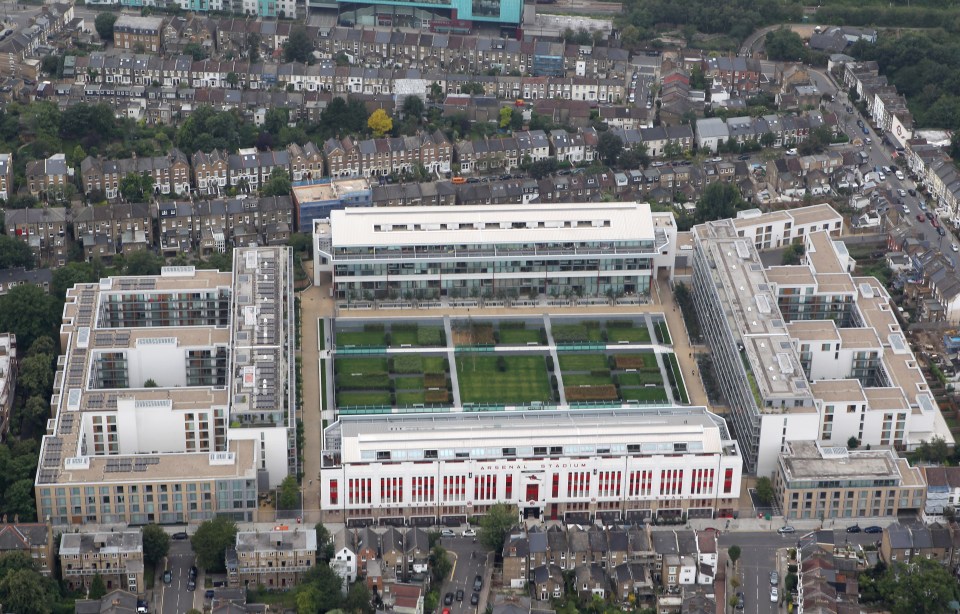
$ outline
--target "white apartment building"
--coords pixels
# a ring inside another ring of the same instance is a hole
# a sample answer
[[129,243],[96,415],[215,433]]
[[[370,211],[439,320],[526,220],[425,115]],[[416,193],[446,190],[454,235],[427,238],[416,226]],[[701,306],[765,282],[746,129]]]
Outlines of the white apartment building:
[[410,292],[420,298],[432,296],[489,297],[511,293],[519,295],[561,295],[568,290],[584,296],[604,295],[609,292],[646,295],[652,279],[662,271],[672,278],[677,230],[672,213],[652,213],[648,203],[610,202],[606,203],[513,204],[507,205],[350,208],[330,212],[330,220],[317,220],[314,225],[315,271],[332,272],[334,296],[339,299],[368,295],[374,298],[397,297]]
[[484,514],[491,505],[501,502],[516,505],[521,516],[578,522],[659,517],[699,517],[730,516],[738,506],[742,463],[738,444],[730,437],[724,421],[704,408],[629,409],[344,416],[324,430],[321,478],[321,506],[324,522],[342,522],[348,526],[405,521],[419,526]]
[[[746,219],[714,221],[694,228],[693,292],[701,324],[708,341],[726,398],[731,405],[731,421],[750,471],[769,476],[777,468],[777,457],[789,441],[821,440],[830,445],[845,445],[851,436],[863,444],[911,449],[936,435],[953,440],[895,317],[886,288],[874,277],[856,278],[850,274],[855,264],[838,238],[842,229],[838,214],[826,205],[761,215]],[[758,246],[773,248],[803,240],[805,255],[800,265],[765,267],[759,258]]]
[[61,348],[51,405],[56,413],[42,442],[35,487],[39,517],[50,518],[54,525],[197,522],[225,513],[240,521],[255,521],[257,492],[278,485],[285,476],[297,470],[294,410],[292,266],[289,247],[236,249],[232,272],[199,271],[191,267],[165,267],[159,276],[105,278],[98,284],[80,284],[68,290],[61,329]]

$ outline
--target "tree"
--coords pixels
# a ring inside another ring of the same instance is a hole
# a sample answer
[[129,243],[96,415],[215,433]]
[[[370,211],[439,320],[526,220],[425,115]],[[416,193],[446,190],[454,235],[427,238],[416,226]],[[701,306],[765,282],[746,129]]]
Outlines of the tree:
[[287,170],[280,168],[274,168],[269,179],[265,182],[260,194],[267,197],[274,196],[286,196],[290,194],[292,189],[292,185]]
[[19,516],[20,522],[32,522],[36,521],[36,501],[34,497],[33,479],[29,478],[18,480],[9,485],[3,495],[3,511],[10,517]]
[[94,600],[98,600],[105,596],[107,591],[105,582],[102,576],[98,573],[93,576],[88,592],[88,599]]
[[202,523],[191,539],[191,544],[196,555],[197,565],[208,571],[222,572],[225,568],[224,563],[225,550],[234,544],[237,531],[237,527],[234,521],[222,516],[218,516],[213,519]]
[[794,243],[787,247],[784,251],[781,264],[785,266],[800,264],[802,257],[805,253],[805,249],[803,243]]
[[63,301],[67,290],[77,284],[82,283],[94,283],[98,282],[103,272],[99,260],[94,260],[94,263],[80,262],[71,262],[62,267],[57,268],[53,272],[51,287],[52,293],[59,301]]
[[145,560],[155,566],[168,554],[170,545],[170,536],[158,525],[153,523],[145,526],[142,531],[143,551],[143,556]]
[[114,35],[114,25],[118,18],[117,14],[106,12],[100,12],[95,19],[95,28],[100,38],[105,41],[113,41]]
[[148,174],[142,174],[131,172],[120,180],[118,189],[123,198],[129,202],[141,202],[145,195],[149,195],[152,191],[154,178]]
[[31,355],[20,361],[18,383],[27,391],[28,395],[45,395],[49,393],[53,380],[52,355],[43,354]]
[[512,118],[513,112],[512,107],[508,106],[502,106],[499,111],[499,127],[503,129],[507,128],[510,124]]
[[425,110],[425,106],[423,100],[417,95],[408,95],[404,100],[402,107],[402,114],[405,119],[414,119],[419,123],[422,119],[423,114]]
[[50,410],[44,396],[35,395],[28,398],[24,405],[23,415],[24,419],[29,420],[31,424],[38,425],[42,425],[46,419],[50,417]]
[[152,378],[149,378],[143,382],[143,388],[157,388],[158,386],[157,382]]
[[260,50],[261,38],[258,33],[251,32],[247,34],[246,43],[246,51],[250,62],[253,63],[259,62],[260,56]]
[[371,614],[375,611],[372,605],[370,592],[363,581],[356,581],[350,588],[348,593],[343,601],[342,608],[347,612],[363,614]]
[[597,151],[604,163],[610,166],[616,165],[623,150],[623,143],[621,138],[608,130],[599,134],[597,145]]
[[295,254],[299,254],[307,258],[312,258],[313,241],[311,235],[304,233],[291,233],[287,245],[291,247]]
[[443,100],[444,96],[444,92],[442,86],[437,82],[435,81],[430,84],[429,88],[428,97],[431,101],[435,102],[439,102]]
[[4,611],[15,612],[19,614],[50,614],[53,610],[54,603],[57,596],[54,588],[49,587],[48,581],[30,566],[11,570],[4,574],[0,580],[0,601],[3,605]]
[[911,563],[895,562],[875,577],[866,572],[859,576],[863,585],[861,591],[865,597],[869,595],[878,596],[880,601],[894,614],[931,614],[949,611],[948,603],[960,598],[960,589],[948,570],[936,561],[915,556]]
[[284,61],[291,62],[312,63],[313,59],[314,44],[310,39],[306,29],[300,25],[291,29],[289,38],[284,44]]
[[791,62],[802,61],[807,57],[807,51],[804,42],[800,35],[788,28],[784,27],[767,33],[765,37],[765,49],[768,59],[776,61],[789,61]]
[[714,182],[707,187],[696,206],[695,217],[697,223],[701,223],[715,220],[735,217],[737,211],[745,206],[738,190],[734,185],[723,182]]
[[11,289],[4,295],[0,296],[0,330],[13,333],[17,336],[18,344],[22,347],[30,347],[36,338],[54,334],[62,315],[62,307],[54,297],[32,284],[22,284]]
[[300,503],[300,498],[299,487],[295,476],[289,475],[282,480],[279,488],[278,503],[279,509],[286,510],[292,510],[297,508]]
[[197,42],[191,42],[184,46],[183,53],[192,57],[194,61],[201,61],[206,59],[206,52],[202,46]]
[[646,143],[638,143],[628,149],[624,149],[621,153],[618,163],[620,168],[627,169],[647,168],[651,162]]
[[935,436],[930,441],[922,440],[920,445],[915,452],[915,456],[919,459],[942,465],[949,455],[949,449],[943,437]]
[[766,132],[761,135],[759,140],[760,144],[764,147],[770,147],[774,145],[776,141],[776,137],[774,133],[770,132]]
[[48,75],[57,78],[61,75],[57,74],[60,72],[61,63],[60,57],[53,55],[47,55],[42,58],[41,63],[41,70]]
[[737,562],[741,555],[741,550],[739,546],[735,545],[728,546],[728,557],[735,567]]
[[110,106],[102,103],[94,104],[80,103],[69,107],[58,117],[58,129],[60,137],[64,139],[81,141],[88,146],[93,146],[111,140],[119,135],[121,123],[115,119],[114,112]]
[[367,126],[373,133],[374,137],[380,138],[392,130],[393,126],[392,118],[382,109],[376,109],[370,116],[367,122]]
[[25,242],[6,235],[0,235],[0,270],[21,267],[32,269],[34,265],[34,258],[30,248]]
[[769,477],[762,476],[758,478],[755,487],[758,500],[765,505],[769,505],[774,499],[774,490],[771,481]]
[[[316,609],[309,611],[314,612],[325,612],[340,607],[343,599],[341,590],[346,588],[345,583],[328,565],[317,565],[304,574],[301,584],[301,590],[311,593],[308,601],[313,604]],[[298,594],[298,613],[301,605]]]
[[492,506],[488,511],[486,515],[481,518],[479,535],[480,541],[487,549],[500,552],[510,531],[517,522],[518,515],[515,506],[499,503]]
[[452,565],[445,549],[441,545],[436,545],[431,549],[430,560],[432,575],[435,582],[442,584],[452,570]]
[[847,442],[847,447],[852,450],[859,448],[860,442],[855,436],[851,436]]
[[555,172],[559,166],[556,158],[551,157],[531,163],[528,169],[529,174],[535,179],[540,179]]
[[162,257],[147,249],[143,249],[132,253],[125,257],[123,269],[125,275],[132,276],[159,275],[164,262]]

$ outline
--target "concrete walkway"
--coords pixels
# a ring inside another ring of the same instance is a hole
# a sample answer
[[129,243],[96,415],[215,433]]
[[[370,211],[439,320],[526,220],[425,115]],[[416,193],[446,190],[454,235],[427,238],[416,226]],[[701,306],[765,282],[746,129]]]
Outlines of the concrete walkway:
[[[550,373],[551,378],[560,372],[560,363],[555,341],[552,332],[552,319],[545,313],[543,317],[545,333],[547,337],[547,342],[549,346],[550,355],[554,365],[554,371]],[[558,401],[560,405],[566,406],[567,402],[565,394],[564,386],[558,386]]]

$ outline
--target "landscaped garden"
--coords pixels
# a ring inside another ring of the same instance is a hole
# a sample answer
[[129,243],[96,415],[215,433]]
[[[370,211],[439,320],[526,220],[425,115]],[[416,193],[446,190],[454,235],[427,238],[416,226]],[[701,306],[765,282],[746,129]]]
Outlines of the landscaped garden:
[[366,406],[385,407],[389,406],[408,407],[424,405],[439,406],[448,406],[452,403],[451,385],[448,373],[448,360],[441,356],[427,356],[405,353],[389,357],[340,357],[335,360],[337,403],[338,408]]
[[541,355],[504,355],[496,356],[473,354],[462,354],[457,356],[456,365],[462,404],[475,404],[515,405],[535,403],[548,403],[554,400],[548,375],[545,357]]
[[600,401],[613,402],[617,401],[666,402],[667,398],[662,377],[654,353],[623,354],[581,353],[563,353],[559,355],[559,364],[566,401],[571,404],[582,402]]
[[338,327],[336,336],[337,344],[340,348],[361,347],[442,347],[446,345],[442,324],[426,325],[409,322],[398,322],[387,324],[379,323],[366,323],[359,326],[350,326]]

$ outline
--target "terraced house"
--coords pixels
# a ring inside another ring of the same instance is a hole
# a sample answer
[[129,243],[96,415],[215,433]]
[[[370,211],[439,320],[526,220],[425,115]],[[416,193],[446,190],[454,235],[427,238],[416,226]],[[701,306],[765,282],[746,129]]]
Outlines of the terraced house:
[[123,179],[130,174],[149,176],[153,179],[153,193],[166,195],[173,194],[188,194],[190,190],[190,164],[186,155],[175,147],[166,156],[150,157],[135,157],[118,160],[106,160],[89,156],[81,162],[81,175],[85,194],[89,195],[95,190],[101,191],[110,200],[125,196],[120,192],[120,186]]

